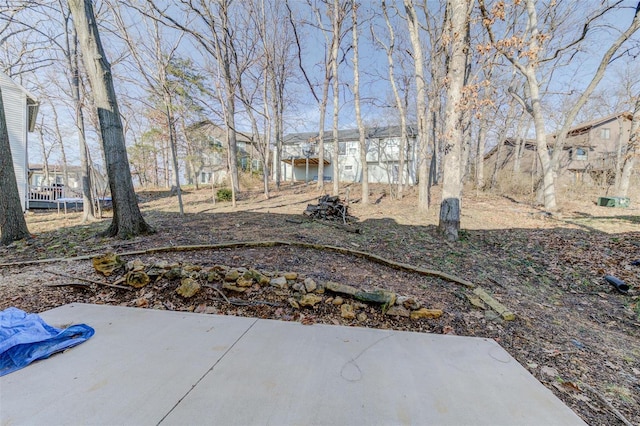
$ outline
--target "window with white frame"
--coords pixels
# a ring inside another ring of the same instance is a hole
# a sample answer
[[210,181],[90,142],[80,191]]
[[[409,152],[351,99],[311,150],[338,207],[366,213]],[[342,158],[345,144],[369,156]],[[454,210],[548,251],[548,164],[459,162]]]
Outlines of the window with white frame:
[[379,160],[379,147],[378,140],[374,139],[367,139],[366,142],[366,161],[369,162],[378,162]]
[[606,140],[610,139],[610,128],[602,128],[601,131],[601,138]]
[[581,147],[577,147],[575,150],[575,154],[574,156],[575,160],[582,161],[586,161],[588,158],[587,150],[585,148]]
[[339,142],[339,155],[346,155],[347,151],[347,143],[345,142]]

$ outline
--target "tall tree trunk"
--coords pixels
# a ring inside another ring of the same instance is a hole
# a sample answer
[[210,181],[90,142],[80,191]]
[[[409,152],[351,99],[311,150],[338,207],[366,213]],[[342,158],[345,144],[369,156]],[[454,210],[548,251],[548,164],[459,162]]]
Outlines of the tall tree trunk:
[[614,177],[615,181],[614,186],[616,189],[620,188],[621,177],[623,165],[623,124],[624,120],[622,116],[618,116],[617,120],[618,124],[618,134],[616,144],[616,152],[615,173]]
[[107,171],[112,198],[113,210],[113,219],[111,224],[104,234],[121,238],[129,238],[136,235],[149,233],[154,230],[146,223],[140,211],[134,190],[128,160],[123,129],[113,85],[111,70],[101,43],[96,23],[91,0],[69,0],[69,5],[79,39],[85,65],[91,85],[97,110],[106,160]]
[[[172,105],[171,96],[167,88],[164,91],[164,100],[166,108],[167,127],[169,135],[169,143],[171,148],[174,176],[175,190],[177,195],[179,206],[179,212],[180,216],[184,216],[184,210],[182,197],[182,193],[179,175],[179,168],[177,150],[176,132],[175,125],[172,114]],[[165,82],[165,88],[167,87]]]
[[362,187],[361,198],[361,202],[364,206],[369,203],[369,183],[368,168],[366,156],[367,152],[365,129],[362,119],[360,105],[359,74],[358,26],[357,15],[358,4],[356,0],[352,0],[352,20],[353,54],[354,91],[354,97],[356,118],[359,134],[359,147],[361,167],[361,183]]
[[82,109],[82,102],[80,92],[79,59],[77,34],[75,28],[73,28],[70,42],[68,47],[70,71],[72,76],[71,83],[71,89],[74,101],[75,113],[75,121],[78,134],[81,169],[81,184],[83,204],[83,212],[81,220],[82,223],[89,221],[95,220],[95,215],[93,205],[91,175],[91,171],[88,159],[88,148],[85,136],[84,116]]
[[397,185],[397,198],[402,199],[404,190],[405,168],[405,164],[407,161],[407,149],[408,143],[407,126],[406,109],[396,83],[395,78],[395,68],[393,56],[395,48],[395,32],[393,26],[390,21],[387,10],[386,2],[382,0],[381,4],[386,25],[389,32],[389,45],[385,48],[387,56],[389,80],[392,90],[400,118],[401,131],[401,135],[399,159],[399,177]]
[[332,66],[332,77],[333,113],[333,129],[332,133],[333,139],[333,150],[332,154],[333,170],[333,195],[337,196],[339,193],[340,169],[339,158],[339,87],[338,62],[338,58],[341,36],[341,31],[343,19],[343,11],[340,4],[340,0],[333,0],[332,31],[332,50],[331,54]]
[[476,157],[476,162],[475,166],[476,170],[476,187],[480,189],[484,188],[485,184],[484,169],[484,154],[486,146],[486,138],[488,127],[488,117],[485,115],[483,115],[480,120],[480,127],[478,133],[478,139]]
[[319,118],[318,147],[318,176],[317,189],[322,192],[324,192],[324,158],[325,154],[324,143],[324,130],[326,115],[326,110],[328,99],[328,92],[330,81],[329,65],[327,65],[327,69],[325,77],[323,84],[322,96],[320,104]]
[[44,137],[44,129],[42,123],[39,127],[38,132],[40,144],[41,153],[43,160],[43,180],[41,186],[49,185],[50,175],[48,162],[49,160],[49,154],[46,149]]
[[406,13],[410,38],[412,46],[412,51],[416,89],[416,110],[418,131],[417,140],[418,186],[418,207],[419,211],[426,211],[429,207],[428,182],[428,173],[429,169],[428,162],[427,125],[426,96],[426,85],[424,73],[424,63],[422,46],[419,31],[420,27],[412,0],[403,0]]
[[1,88],[0,89],[0,192],[2,195],[0,197],[0,244],[7,245],[14,241],[30,237],[26,222],[24,216],[19,193],[15,172],[8,131]]
[[446,147],[443,162],[443,178],[442,199],[439,220],[439,229],[448,241],[457,241],[460,227],[460,221],[462,190],[462,138],[464,130],[463,119],[464,112],[461,105],[467,59],[468,43],[466,38],[467,28],[471,6],[471,0],[448,0],[447,5],[449,11],[450,21],[449,39],[451,44],[451,50],[447,73],[447,99],[445,115],[445,139]]

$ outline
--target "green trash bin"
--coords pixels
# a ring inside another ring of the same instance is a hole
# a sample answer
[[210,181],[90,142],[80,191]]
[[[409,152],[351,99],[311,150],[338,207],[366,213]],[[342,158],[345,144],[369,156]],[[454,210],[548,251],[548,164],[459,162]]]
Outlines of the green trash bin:
[[630,198],[626,197],[599,197],[597,203],[598,206],[613,207],[629,207],[630,203]]

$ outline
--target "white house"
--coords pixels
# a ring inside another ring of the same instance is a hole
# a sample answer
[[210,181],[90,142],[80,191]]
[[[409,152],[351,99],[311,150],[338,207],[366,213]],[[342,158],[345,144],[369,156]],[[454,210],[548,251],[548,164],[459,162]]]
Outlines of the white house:
[[[367,149],[366,158],[368,169],[368,182],[373,183],[397,183],[401,172],[399,168],[399,161],[401,134],[401,126],[388,126],[366,128],[366,141]],[[285,135],[283,142],[283,150],[280,167],[282,176],[284,181],[305,181],[307,177],[307,162],[309,165],[309,180],[318,180],[318,166],[319,162],[317,145],[318,133],[308,132]],[[362,182],[362,167],[360,158],[359,133],[358,129],[350,129],[338,131],[339,157],[338,163],[339,181],[344,182]],[[403,171],[405,184],[413,185],[416,181],[416,146],[417,128],[408,125],[407,130],[408,141],[405,145],[405,167]],[[332,130],[324,132],[324,180],[332,180],[334,165],[332,161],[333,141]]]
[[0,71],[0,87],[2,91],[2,96],[14,168],[22,205],[25,210],[28,208],[27,202],[28,190],[28,139],[27,134],[34,130],[39,105],[35,97],[24,88],[15,82],[7,75]]

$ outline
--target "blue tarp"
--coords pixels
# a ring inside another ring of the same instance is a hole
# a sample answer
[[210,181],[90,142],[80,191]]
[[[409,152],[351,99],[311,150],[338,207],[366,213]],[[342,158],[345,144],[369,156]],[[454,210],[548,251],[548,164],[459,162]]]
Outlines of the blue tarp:
[[29,314],[17,308],[11,307],[0,312],[0,377],[22,368],[34,361],[46,358],[55,353],[77,345],[89,339],[94,333],[94,329],[84,324],[73,325],[65,329],[59,329],[46,324],[42,318],[36,314]]

